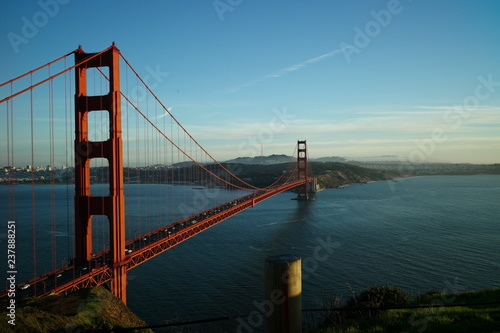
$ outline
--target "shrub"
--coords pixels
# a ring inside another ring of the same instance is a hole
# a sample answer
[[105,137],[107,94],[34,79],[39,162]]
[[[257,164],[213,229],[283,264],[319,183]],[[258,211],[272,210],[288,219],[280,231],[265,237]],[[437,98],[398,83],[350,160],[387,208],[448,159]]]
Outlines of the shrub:
[[391,307],[404,306],[408,304],[412,296],[410,293],[405,292],[402,288],[386,285],[380,286],[377,285],[366,288],[368,289],[362,291],[358,296],[353,296],[345,303],[344,308],[355,308],[359,309],[368,308],[378,308]]
[[363,290],[358,296],[353,296],[346,301],[342,307],[343,310],[339,311],[333,310],[328,316],[324,322],[322,327],[326,327],[332,324],[340,324],[348,320],[353,320],[357,321],[365,316],[372,317],[372,315],[377,315],[383,312],[383,308],[409,305],[412,295],[400,288],[387,285],[379,286],[380,285],[375,285]]

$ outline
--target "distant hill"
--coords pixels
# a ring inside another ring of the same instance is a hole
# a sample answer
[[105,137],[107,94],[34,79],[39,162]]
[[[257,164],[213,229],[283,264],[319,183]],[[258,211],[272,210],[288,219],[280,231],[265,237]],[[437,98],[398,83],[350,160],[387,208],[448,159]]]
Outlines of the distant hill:
[[[392,179],[400,175],[395,171],[388,172],[380,170],[376,170],[348,164],[335,162],[311,162],[310,166],[318,182],[319,188],[335,188],[349,184]],[[260,164],[222,163],[225,167],[237,176],[255,186],[260,187],[264,187],[270,185],[275,181],[283,174],[283,170],[289,169],[290,165],[289,162],[278,164]]]
[[381,170],[388,172],[395,172],[403,176],[416,176],[439,175],[462,175],[485,174],[500,174],[500,164],[481,164],[459,163],[412,163],[405,161],[374,161],[370,162],[366,161],[361,162],[355,161],[350,161],[349,164],[350,164],[370,169]]
[[[274,154],[269,156],[244,157],[240,157],[226,161],[225,163],[250,164],[268,165],[275,164],[288,163],[292,161],[296,161],[296,157],[289,156],[285,155],[278,155]],[[311,158],[310,161],[315,162],[335,162],[346,163],[349,161],[343,157],[335,156],[331,156],[332,157]]]
[[348,160],[342,157],[336,156],[333,156],[329,157],[325,157],[310,159],[310,161],[317,162],[333,162],[348,163]]
[[267,165],[287,163],[297,160],[293,156],[281,155],[272,154],[274,155],[267,156],[245,157],[240,157],[230,160],[223,162],[229,164],[233,163],[240,164],[247,164],[254,165],[252,164],[263,165]]
[[350,161],[366,162],[375,161],[397,161],[401,158],[399,156],[395,155],[380,155],[378,156],[367,156],[363,157],[349,158]]

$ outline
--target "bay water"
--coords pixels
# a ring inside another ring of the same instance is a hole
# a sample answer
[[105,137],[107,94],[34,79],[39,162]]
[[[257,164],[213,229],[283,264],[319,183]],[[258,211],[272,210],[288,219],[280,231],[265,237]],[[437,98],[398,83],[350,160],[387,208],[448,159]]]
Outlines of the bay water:
[[[150,325],[224,317],[233,319],[183,327],[183,332],[261,332],[264,288],[264,262],[267,257],[279,254],[292,254],[302,257],[303,273],[303,309],[322,308],[337,296],[346,299],[354,293],[374,284],[388,284],[400,287],[417,295],[432,289],[448,291],[476,290],[500,286],[500,175],[476,175],[472,176],[427,176],[351,185],[338,189],[323,190],[314,195],[315,200],[306,202],[291,200],[296,194],[288,192],[277,195],[205,231],[128,272],[127,305]],[[18,234],[18,262],[24,262],[26,273],[19,272],[21,278],[30,279],[33,273],[32,252],[31,209],[17,209],[15,213],[17,230],[27,230]],[[57,227],[58,261],[71,254],[71,228],[65,219]],[[31,185],[15,189],[17,206],[31,206]],[[40,265],[45,265],[50,254],[50,244],[37,244]],[[50,206],[37,203],[37,220],[50,219]],[[61,200],[57,214],[70,217],[68,200]],[[0,208],[6,218],[8,214],[7,200],[3,199]],[[36,185],[37,197],[48,197],[40,193],[49,189]],[[50,227],[41,225],[37,232],[50,234]],[[61,185],[56,190],[73,195],[67,186]],[[7,186],[0,188],[2,198],[7,198]],[[6,232],[1,232],[0,243],[6,245]],[[176,329],[154,329],[159,332],[178,332]],[[155,212],[154,205],[164,205],[164,202],[153,203],[150,210]],[[37,273],[43,273],[41,266]]]
[[500,176],[492,175],[444,176],[419,177],[347,186],[341,189],[330,189],[316,193],[314,201],[302,202],[290,200],[295,195],[289,192],[278,195],[210,229],[130,272],[128,304],[142,318],[151,324],[160,324],[169,321],[186,321],[227,316],[238,318],[222,322],[186,327],[195,332],[258,332],[262,330],[261,320],[256,311],[263,310],[264,262],[268,256],[286,253],[301,256],[303,266],[303,308],[321,308],[338,296],[344,299],[369,286],[377,284],[388,284],[400,287],[416,295],[432,289],[452,292],[500,287]]

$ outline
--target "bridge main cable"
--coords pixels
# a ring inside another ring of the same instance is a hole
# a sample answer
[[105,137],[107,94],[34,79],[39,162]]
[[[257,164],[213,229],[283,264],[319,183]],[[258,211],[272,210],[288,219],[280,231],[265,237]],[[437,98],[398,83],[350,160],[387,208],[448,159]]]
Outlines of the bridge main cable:
[[[59,76],[65,73],[98,56],[102,54],[112,48],[112,46],[106,49],[91,56],[70,67],[67,68],[58,73],[47,78],[35,84],[32,84],[31,86],[11,95],[1,100],[0,99],[0,103],[2,103],[33,89],[38,86]],[[7,84],[36,71],[47,66],[76,52],[76,50],[68,54],[43,66],[29,72],[9,81],[0,85],[2,86]]]
[[[149,119],[136,105],[132,103],[128,97],[126,97],[121,91],[121,94],[130,105],[154,128],[166,139],[176,148],[180,151],[193,162],[198,166],[217,179],[229,185],[239,189],[246,190],[262,190],[262,189],[251,185],[246,183],[238,178],[228,171],[218,162],[214,160],[216,163],[229,173],[236,179],[249,186],[253,188],[252,189],[241,187],[231,183],[215,174],[209,170],[197,161],[182,149]],[[199,148],[203,149],[200,145]]]
[[1,84],[0,83],[0,87],[1,87],[15,81],[19,79],[35,72],[61,60],[73,54],[76,51],[73,51],[56,59],[48,63],[30,71],[17,77],[5,82]]
[[[232,173],[215,159],[212,155],[205,150],[197,141],[180,123],[175,117],[161,101],[147,84],[140,76],[136,70],[134,69],[120,51],[121,57],[142,83],[166,112],[199,148],[227,173],[242,183],[255,190],[264,190],[261,188],[259,188],[247,183]],[[174,143],[161,131],[134,105],[126,98],[122,92],[122,94],[133,107],[152,125],[175,146],[182,151],[178,146]],[[187,154],[183,152],[190,159],[205,170],[212,174],[212,173],[207,170],[203,167],[196,161]],[[245,188],[234,186],[241,189],[250,190]],[[223,182],[227,183],[226,181]]]

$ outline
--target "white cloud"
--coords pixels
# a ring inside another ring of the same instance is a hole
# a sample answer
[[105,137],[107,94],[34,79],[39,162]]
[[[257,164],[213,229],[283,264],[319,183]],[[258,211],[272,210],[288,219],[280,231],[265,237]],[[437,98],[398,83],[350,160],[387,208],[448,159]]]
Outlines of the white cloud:
[[[371,110],[351,113],[347,116],[333,112],[331,119],[326,116],[322,119],[293,119],[279,131],[273,133],[271,138],[262,134],[269,129],[269,123],[265,121],[253,121],[249,119],[233,119],[229,122],[219,124],[215,127],[211,125],[190,126],[189,130],[194,133],[201,143],[206,142],[208,151],[214,150],[214,156],[221,156],[226,159],[236,157],[238,153],[238,145],[253,137],[252,145],[260,145],[259,135],[263,136],[266,154],[276,153],[291,154],[297,139],[308,139],[310,151],[316,157],[335,155],[345,156],[392,155],[406,156],[414,150],[419,148],[418,144],[431,141],[435,132],[446,138],[440,142],[436,142],[436,148],[429,160],[440,161],[444,155],[448,161],[490,163],[495,158],[499,159],[499,154],[494,152],[500,148],[500,139],[498,135],[500,127],[499,107],[485,107],[474,110],[458,124],[454,118],[452,122],[442,115],[454,108],[450,107],[418,107],[401,108],[406,111],[381,111]],[[475,151],[483,153],[483,159],[479,160],[479,153],[471,153]]]

